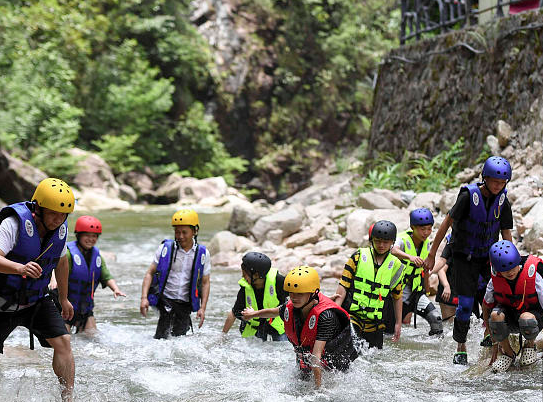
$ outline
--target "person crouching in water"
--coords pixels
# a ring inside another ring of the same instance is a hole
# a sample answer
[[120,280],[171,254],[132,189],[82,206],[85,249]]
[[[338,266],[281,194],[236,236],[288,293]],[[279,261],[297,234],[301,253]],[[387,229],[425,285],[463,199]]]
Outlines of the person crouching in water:
[[278,273],[277,269],[271,267],[271,259],[264,254],[257,252],[249,252],[243,256],[241,265],[243,278],[238,281],[240,288],[238,292],[236,301],[225,322],[223,329],[223,334],[228,332],[236,318],[241,319],[240,329],[241,335],[245,338],[255,336],[265,341],[270,335],[273,341],[287,341],[283,322],[278,316],[272,320],[265,319],[245,321],[241,313],[247,306],[259,311],[259,306],[263,308],[275,308],[285,303],[287,295],[284,289],[284,276]]
[[115,299],[119,296],[127,296],[119,288],[106,266],[105,262],[101,256],[99,249],[95,246],[102,231],[101,221],[92,216],[82,216],[77,219],[75,226],[76,241],[68,242],[67,247],[67,255],[70,269],[69,280],[68,298],[74,309],[74,319],[64,321],[69,332],[74,325],[77,332],[92,332],[97,330],[96,321],[93,314],[94,302],[94,293],[100,282],[103,288],[107,286],[113,291]]
[[[495,243],[491,246],[489,253],[491,264],[491,279],[488,283],[483,305],[483,315],[485,322],[489,328],[493,342],[499,343],[502,353],[492,364],[492,372],[506,372],[513,363],[516,356],[509,342],[508,336],[510,332],[519,332],[526,340],[522,349],[520,359],[520,365],[525,367],[538,361],[535,345],[535,339],[543,327],[543,260],[532,255],[521,257],[518,251],[511,241],[504,240]],[[497,345],[495,345],[494,355],[491,360],[495,360],[497,353]]]
[[415,312],[414,322],[416,328],[416,315],[420,315],[429,323],[430,327],[429,336],[443,334],[442,317],[434,305],[428,298],[426,294],[428,287],[427,281],[428,273],[423,271],[423,266],[424,260],[428,255],[430,249],[429,236],[431,235],[434,219],[430,210],[426,208],[419,208],[410,212],[410,223],[411,229],[400,233],[395,245],[390,252],[401,260],[408,261],[404,268],[403,291],[403,305],[402,312],[404,324],[409,324],[411,319],[411,313]]
[[318,274],[315,269],[307,266],[299,266],[290,271],[285,278],[284,285],[284,290],[289,292],[290,300],[278,307],[256,311],[250,308],[245,309],[242,314],[245,320],[250,320],[256,318],[273,318],[279,316],[284,321],[285,331],[289,341],[293,344],[300,370],[303,378],[308,378],[313,371],[316,388],[320,387],[322,379],[322,370],[328,370],[335,369],[343,371],[347,370],[351,363],[357,356],[351,333],[349,314],[330,299],[320,292],[320,282]]

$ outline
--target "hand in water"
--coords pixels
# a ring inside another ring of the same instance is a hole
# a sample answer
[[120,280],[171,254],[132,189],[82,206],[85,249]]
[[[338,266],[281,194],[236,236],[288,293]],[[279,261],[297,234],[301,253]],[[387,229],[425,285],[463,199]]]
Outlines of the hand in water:
[[205,318],[205,311],[203,309],[199,309],[197,313],[197,316],[200,320],[198,327],[199,328],[201,328],[204,322]]
[[394,342],[398,342],[400,338],[402,323],[400,322],[401,323],[396,323],[394,329],[394,334],[392,338],[393,343]]
[[116,300],[118,296],[126,297],[126,294],[121,291],[120,289],[116,289],[114,292],[114,297]]

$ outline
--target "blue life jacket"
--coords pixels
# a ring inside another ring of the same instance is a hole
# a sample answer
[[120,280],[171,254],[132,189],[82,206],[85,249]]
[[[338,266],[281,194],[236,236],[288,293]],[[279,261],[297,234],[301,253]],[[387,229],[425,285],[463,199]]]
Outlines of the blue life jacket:
[[84,256],[79,249],[77,245],[77,241],[71,241],[67,245],[72,257],[72,269],[69,278],[68,298],[72,305],[75,313],[86,314],[93,310],[94,304],[94,292],[100,282],[101,274],[101,256],[98,248],[93,247],[91,251],[90,268],[88,265]]
[[[160,258],[156,268],[156,272],[152,280],[148,295],[149,305],[156,306],[160,297],[162,296],[170,272],[173,259],[175,240],[167,239],[162,242],[163,246]],[[200,310],[200,294],[201,280],[205,263],[206,253],[206,247],[202,245],[197,245],[193,262],[190,286],[190,299],[192,312]]]
[[480,258],[487,257],[490,246],[499,239],[500,227],[500,223],[499,218],[501,213],[501,209],[506,199],[507,192],[505,188],[495,196],[494,202],[487,212],[482,195],[479,188],[480,184],[471,184],[462,188],[461,191],[469,191],[470,205],[469,214],[467,219],[461,220],[453,223],[453,239],[452,244],[455,251],[461,252],[469,256]]
[[[50,281],[53,269],[57,266],[60,256],[65,246],[67,234],[67,223],[65,222],[55,230],[47,233],[46,237],[40,240],[37,227],[31,211],[31,203],[21,202],[3,208],[0,212],[0,222],[12,215],[17,216],[19,223],[19,235],[15,246],[5,257],[10,260],[23,264],[34,261],[42,267],[42,273],[40,277],[35,279],[13,274],[0,274],[0,297],[7,300],[0,308],[0,310],[6,311],[11,305],[24,305],[36,303],[48,293],[48,285]],[[37,258],[47,249],[37,262]]]

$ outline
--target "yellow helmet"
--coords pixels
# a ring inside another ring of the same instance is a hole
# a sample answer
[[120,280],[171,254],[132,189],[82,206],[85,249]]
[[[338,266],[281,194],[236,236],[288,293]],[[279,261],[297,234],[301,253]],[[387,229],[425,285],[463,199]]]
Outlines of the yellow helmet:
[[319,289],[320,289],[320,282],[318,273],[314,268],[307,266],[300,266],[293,269],[286,275],[283,286],[285,291],[293,293],[313,293]]
[[66,213],[72,213],[74,209],[75,199],[74,195],[69,185],[62,180],[55,178],[48,178],[41,181],[37,186],[31,201],[36,201],[37,205],[57,212]]
[[190,209],[184,209],[178,211],[173,214],[172,219],[172,226],[188,225],[191,226],[199,226],[199,222],[198,215],[194,210]]

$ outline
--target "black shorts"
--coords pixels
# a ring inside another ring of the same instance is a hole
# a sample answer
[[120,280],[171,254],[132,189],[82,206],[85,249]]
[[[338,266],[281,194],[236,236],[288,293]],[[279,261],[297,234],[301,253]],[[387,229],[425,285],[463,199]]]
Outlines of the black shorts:
[[43,347],[51,347],[51,345],[45,340],[68,334],[61,315],[52,300],[50,296],[46,296],[33,306],[14,312],[6,312],[0,313],[0,353],[3,353],[4,342],[17,326],[22,326],[32,330]]
[[160,314],[154,339],[167,339],[170,335],[175,336],[185,335],[192,326],[190,315],[191,313],[191,303],[178,300],[169,299],[161,297],[157,305]]
[[383,329],[375,329],[374,331],[368,332],[365,331],[357,325],[353,323],[353,327],[358,338],[364,340],[368,343],[370,348],[375,347],[379,349],[383,348],[384,333]]
[[478,292],[479,284],[479,275],[481,275],[481,280],[486,283],[490,278],[490,267],[488,258],[471,258],[470,261],[464,253],[453,253],[453,260],[454,290],[457,295],[476,297]]
[[[498,305],[492,310],[494,311],[503,312],[505,315],[505,321],[509,329],[513,333],[520,333],[519,322],[520,316],[522,313],[514,308]],[[543,310],[535,308],[537,309],[530,310],[526,311],[534,315],[537,321],[538,327],[540,331],[543,330]]]
[[88,318],[93,316],[93,311],[91,310],[90,312],[86,313],[74,312],[74,317],[70,320],[65,320],[65,323],[70,326],[75,326],[76,328],[76,333],[77,333],[84,330],[88,320]]

